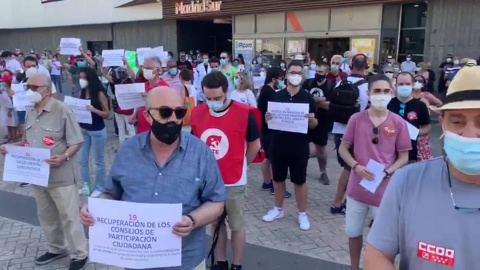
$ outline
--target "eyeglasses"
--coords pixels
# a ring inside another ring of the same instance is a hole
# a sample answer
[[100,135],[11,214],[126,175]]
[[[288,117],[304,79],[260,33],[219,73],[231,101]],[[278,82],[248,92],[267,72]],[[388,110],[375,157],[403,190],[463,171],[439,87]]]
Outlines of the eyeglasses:
[[376,145],[379,143],[379,136],[378,138],[379,131],[378,127],[374,127],[372,130],[372,131],[375,136],[372,140],[372,143]]
[[182,119],[186,116],[187,110],[186,108],[181,107],[175,108],[165,107],[161,107],[159,108],[150,108],[149,111],[150,116],[154,117],[150,114],[150,111],[158,112],[159,116],[163,119],[167,119],[170,118],[174,112],[177,119]]
[[30,90],[35,91],[39,90],[38,89],[38,88],[43,87],[49,87],[47,86],[42,86],[30,85],[26,84],[25,83],[24,88],[26,91],[30,89]]
[[400,109],[399,114],[403,117],[404,117],[406,104],[405,103],[401,103],[400,105]]
[[457,205],[455,201],[452,189],[452,185],[450,171],[448,163],[445,157],[444,160],[446,162],[448,179],[450,196],[455,210],[460,211],[458,212],[469,213],[480,212],[480,208],[464,207],[457,206]]

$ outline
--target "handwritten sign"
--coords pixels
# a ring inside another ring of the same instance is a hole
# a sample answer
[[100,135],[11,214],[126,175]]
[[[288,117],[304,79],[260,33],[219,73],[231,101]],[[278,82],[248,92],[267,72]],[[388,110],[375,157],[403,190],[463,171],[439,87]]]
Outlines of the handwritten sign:
[[81,40],[77,38],[62,38],[60,42],[60,54],[63,55],[81,55],[80,49],[81,45]]
[[118,50],[103,50],[102,53],[103,63],[103,67],[120,66],[124,66],[123,58],[125,54],[125,50],[121,49],[116,49]]
[[122,110],[134,109],[139,108],[145,106],[145,101],[141,94],[145,92],[145,83],[136,83],[134,84],[127,84],[115,85],[115,94],[118,104]]
[[69,96],[65,96],[64,99],[64,103],[72,110],[75,115],[77,120],[79,123],[92,124],[92,113],[88,110],[85,108],[90,105],[91,105],[91,101],[89,100],[82,99],[76,98]]
[[92,262],[132,269],[141,269],[171,267],[181,266],[182,242],[181,238],[172,233],[173,225],[182,220],[182,204],[147,204],[89,198],[89,210],[96,222],[89,230],[90,248],[89,257]]
[[50,170],[50,165],[45,162],[45,160],[50,158],[50,150],[42,148],[23,147],[10,145],[6,145],[6,149],[7,153],[5,158],[3,178],[4,181],[19,182],[24,182],[40,186],[46,187],[48,186]]
[[290,103],[268,102],[268,112],[272,114],[272,119],[268,121],[268,128],[274,130],[278,130],[290,132],[300,133],[307,134],[308,130],[308,119],[305,115],[309,113],[309,104],[297,103]]

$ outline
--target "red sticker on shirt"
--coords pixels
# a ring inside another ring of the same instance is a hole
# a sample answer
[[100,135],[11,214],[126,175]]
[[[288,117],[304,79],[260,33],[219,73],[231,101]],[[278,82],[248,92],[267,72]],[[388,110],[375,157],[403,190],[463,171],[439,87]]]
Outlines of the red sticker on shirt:
[[383,130],[383,134],[387,137],[392,137],[396,135],[396,129],[395,125],[391,124],[385,124],[382,129]]
[[430,244],[423,242],[419,241],[417,248],[417,257],[428,261],[447,266],[453,267],[455,260],[455,250]]
[[54,145],[55,143],[55,139],[52,137],[48,136],[44,136],[42,140],[45,145],[50,146]]
[[414,111],[412,111],[408,113],[407,116],[408,120],[413,121],[418,119],[418,116],[416,112]]

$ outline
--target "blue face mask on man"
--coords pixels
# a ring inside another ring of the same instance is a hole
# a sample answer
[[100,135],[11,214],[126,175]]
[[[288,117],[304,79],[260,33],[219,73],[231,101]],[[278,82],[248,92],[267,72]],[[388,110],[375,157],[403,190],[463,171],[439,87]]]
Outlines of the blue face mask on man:
[[219,110],[223,107],[225,102],[224,100],[222,101],[212,101],[206,100],[206,103],[209,108],[214,111],[218,111]]
[[219,67],[212,67],[211,70],[214,71],[219,71]]
[[227,64],[227,63],[226,59],[220,59],[220,64],[223,66]]
[[285,83],[282,79],[278,84],[278,89],[283,89],[285,87]]
[[178,69],[176,68],[171,68],[169,71],[170,75],[174,76],[178,73]]
[[86,67],[87,66],[85,62],[81,61],[80,61],[78,62],[77,63],[77,67]]
[[458,135],[451,132],[446,131],[444,137],[444,149],[446,153],[449,160],[456,169],[465,174],[470,175],[480,175],[480,138],[469,138]]
[[404,98],[408,98],[412,94],[413,86],[411,85],[402,85],[397,87],[397,92],[400,97]]

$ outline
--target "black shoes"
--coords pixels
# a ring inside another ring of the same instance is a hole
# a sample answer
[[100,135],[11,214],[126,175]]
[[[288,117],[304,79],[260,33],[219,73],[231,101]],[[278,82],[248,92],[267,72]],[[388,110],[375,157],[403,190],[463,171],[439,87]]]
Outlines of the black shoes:
[[36,259],[35,262],[36,265],[45,265],[51,263],[51,262],[64,257],[68,256],[68,253],[58,254],[47,252]]
[[87,256],[87,258],[79,260],[77,259],[72,259],[69,269],[70,270],[83,270],[86,266],[88,258]]

